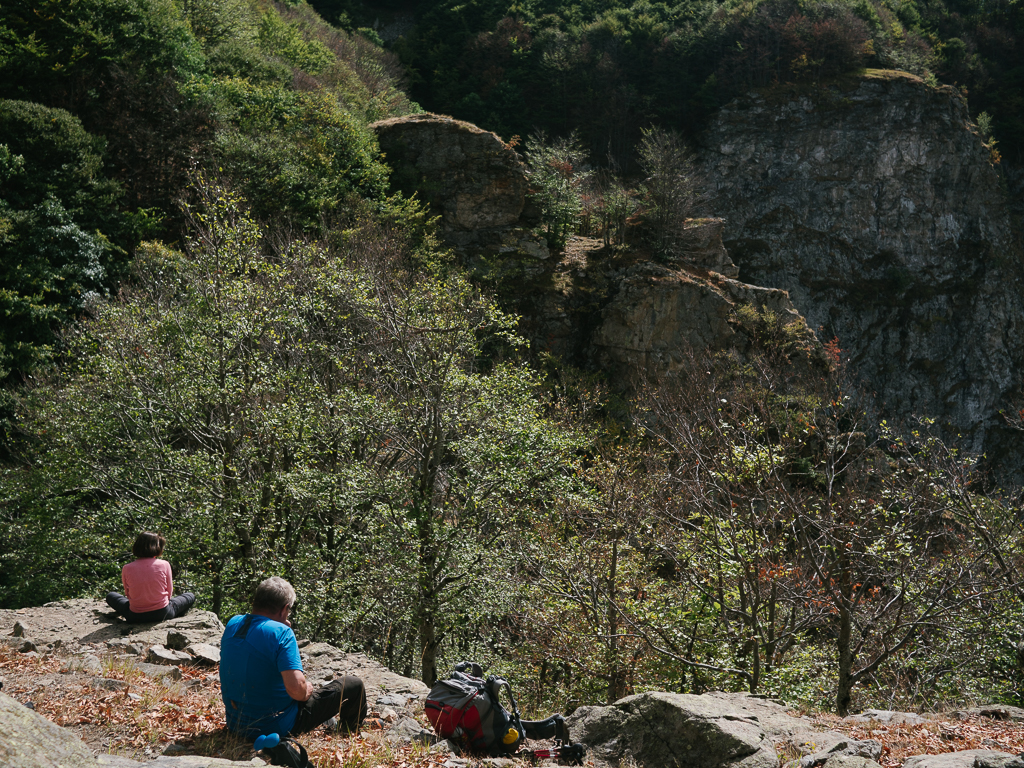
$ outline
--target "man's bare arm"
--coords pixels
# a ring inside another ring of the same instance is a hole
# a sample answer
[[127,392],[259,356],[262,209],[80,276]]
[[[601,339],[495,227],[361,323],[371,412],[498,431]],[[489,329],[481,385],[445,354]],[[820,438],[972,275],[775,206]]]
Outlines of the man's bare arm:
[[313,692],[313,685],[307,681],[301,670],[286,670],[281,672],[286,690],[290,697],[299,702],[303,702],[309,699]]

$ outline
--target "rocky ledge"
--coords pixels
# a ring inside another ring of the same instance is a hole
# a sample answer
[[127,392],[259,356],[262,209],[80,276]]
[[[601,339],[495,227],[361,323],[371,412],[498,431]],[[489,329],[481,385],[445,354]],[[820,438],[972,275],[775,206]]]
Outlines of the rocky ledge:
[[[587,765],[598,768],[628,765],[715,768],[878,768],[884,747],[872,738],[855,738],[819,727],[779,701],[751,694],[714,692],[702,695],[651,692],[627,697],[610,706],[581,706],[567,720],[573,740],[588,747]],[[216,667],[222,624],[214,614],[202,611],[157,625],[126,625],[97,600],[71,600],[34,608],[0,611],[0,641],[29,659],[60,659],[62,674],[84,676],[93,690],[127,690],[123,680],[105,676],[128,660],[140,673],[178,685],[217,683]],[[59,727],[34,711],[32,695],[16,700],[5,693],[0,691],[0,765],[11,768],[130,768],[144,765],[162,768],[238,768],[264,765],[259,755],[240,760],[184,754],[176,743],[143,762],[122,755],[95,753],[71,730]],[[399,676],[360,654],[347,654],[327,644],[299,641],[306,673],[316,686],[338,675],[355,673],[365,681],[373,720],[387,728],[384,738],[394,743],[419,742],[429,746],[436,762],[448,768],[465,768],[485,764],[490,768],[514,765],[512,760],[459,758],[456,745],[437,741],[424,726],[422,707],[428,689],[423,683]],[[940,755],[917,755],[906,760],[903,768],[1024,768],[1024,759],[999,749],[974,749]],[[909,727],[926,721],[924,717],[910,713],[868,710],[848,720],[852,722]],[[1024,710],[1001,704],[954,713],[953,717],[1024,721]],[[52,698],[62,689],[52,674],[40,676],[30,688]],[[177,683],[184,667],[189,668],[188,681]]]

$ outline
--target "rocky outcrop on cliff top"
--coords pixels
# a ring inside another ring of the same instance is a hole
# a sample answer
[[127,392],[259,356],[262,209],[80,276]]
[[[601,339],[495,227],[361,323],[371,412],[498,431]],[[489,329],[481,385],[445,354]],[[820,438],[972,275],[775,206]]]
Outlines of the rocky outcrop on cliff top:
[[564,255],[552,264],[551,273],[540,276],[537,290],[519,290],[516,308],[523,316],[519,329],[530,338],[534,348],[552,352],[573,365],[601,369],[623,386],[639,371],[656,378],[675,373],[690,364],[690,354],[725,354],[742,364],[759,351],[766,322],[779,329],[779,347],[793,364],[794,375],[824,370],[825,363],[818,340],[784,290],[763,288],[725,276],[735,272],[721,241],[721,220],[701,220],[703,247],[669,263],[659,263],[601,245],[600,241],[572,237]]
[[986,148],[972,127],[964,100],[954,88],[933,88],[906,74],[873,72],[860,79],[807,93],[779,89],[766,94],[751,94],[724,107],[703,136],[701,158],[710,185],[711,209],[727,217],[725,244],[745,281],[785,289],[813,328],[823,327],[827,338],[835,334],[850,353],[852,370],[864,379],[889,414],[934,416],[952,433],[963,434],[973,451],[1020,455],[1019,434],[1006,431],[998,414],[1010,393],[1020,388],[1024,332],[1021,270],[1004,195]]
[[376,133],[387,162],[393,170],[390,186],[407,194],[416,193],[429,204],[433,212],[440,217],[440,230],[447,244],[465,257],[487,254],[507,254],[543,260],[550,255],[544,239],[529,230],[539,221],[530,219],[526,198],[528,187],[525,169],[517,153],[495,134],[468,123],[443,116],[425,113],[378,121],[370,126]]
[[[38,664],[5,664],[0,701],[0,765],[22,768],[139,768],[142,764],[164,768],[238,768],[265,765],[259,757],[222,758],[189,754],[189,739],[162,747],[164,754],[93,754],[111,742],[91,724],[60,728],[33,711],[34,706],[54,712],[49,703],[62,697],[82,702],[93,692],[143,702],[146,686],[117,677],[128,666],[149,677],[157,677],[162,690],[217,690],[217,670],[207,655],[224,628],[214,614],[202,611],[159,624],[128,625],[113,616],[100,601],[80,599],[15,610],[0,610],[0,641],[37,660]],[[748,768],[785,766],[789,768],[876,768],[882,745],[872,738],[858,739],[833,731],[817,729],[811,720],[764,696],[716,692],[698,695],[651,692],[627,697],[608,707],[580,707],[567,720],[573,739],[588,747],[587,763],[599,768],[624,764]],[[373,721],[390,727],[384,738],[391,743],[429,743],[438,763],[448,768],[512,763],[507,760],[479,760],[453,755],[450,742],[438,742],[421,724],[426,685],[395,674],[360,654],[347,654],[327,644],[299,640],[304,668],[316,686],[340,674],[355,673],[365,681]],[[956,765],[1019,768],[1009,753],[987,750],[957,753],[959,762],[919,762],[914,765]],[[964,718],[1020,719],[1024,716],[1018,708],[992,705],[953,715]],[[863,714],[880,723],[899,723],[912,728],[921,717],[908,713],[869,710]],[[188,649],[158,665],[134,662],[148,650]],[[192,667],[184,680],[178,666]]]
[[392,171],[391,187],[423,198],[441,218],[441,234],[469,266],[514,285],[514,308],[524,316],[521,328],[536,349],[553,352],[572,364],[605,369],[623,389],[639,368],[657,377],[677,371],[690,351],[732,354],[741,362],[751,349],[749,328],[745,328],[740,309],[746,306],[763,316],[766,310],[788,327],[794,359],[816,365],[817,339],[783,289],[764,289],[737,281],[738,270],[722,242],[723,220],[715,218],[688,221],[685,251],[672,260],[655,263],[641,255],[622,261],[617,250],[583,238],[574,239],[560,259],[554,259],[535,228],[540,219],[531,211],[526,170],[517,153],[494,134],[467,123],[439,115],[421,114],[385,120],[372,124]]
[[824,363],[816,356],[817,341],[785,291],[758,287],[713,274],[703,275],[646,262],[626,270],[617,281],[615,293],[601,311],[600,321],[591,339],[591,346],[602,369],[627,373],[640,369],[656,376],[673,373],[687,363],[689,351],[727,352],[742,361],[753,348],[750,320],[758,321],[769,313],[791,327],[791,359],[801,363],[806,373],[815,362]]

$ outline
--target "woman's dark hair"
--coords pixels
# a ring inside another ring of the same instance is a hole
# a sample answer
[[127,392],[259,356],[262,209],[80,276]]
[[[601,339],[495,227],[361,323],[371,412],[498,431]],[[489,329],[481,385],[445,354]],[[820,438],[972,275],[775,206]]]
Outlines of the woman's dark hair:
[[143,532],[138,535],[131,550],[136,558],[142,558],[157,557],[162,554],[166,541],[164,537],[156,533],[148,532]]

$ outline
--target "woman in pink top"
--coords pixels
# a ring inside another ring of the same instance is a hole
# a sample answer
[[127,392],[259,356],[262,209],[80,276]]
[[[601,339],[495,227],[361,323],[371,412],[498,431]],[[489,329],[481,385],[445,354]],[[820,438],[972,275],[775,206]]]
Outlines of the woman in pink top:
[[125,595],[115,592],[108,592],[106,599],[107,604],[130,623],[153,623],[185,615],[195,602],[195,596],[189,592],[173,597],[172,573],[170,563],[159,558],[163,551],[166,542],[163,536],[150,532],[143,532],[138,535],[132,550],[137,559],[122,568],[122,579]]

